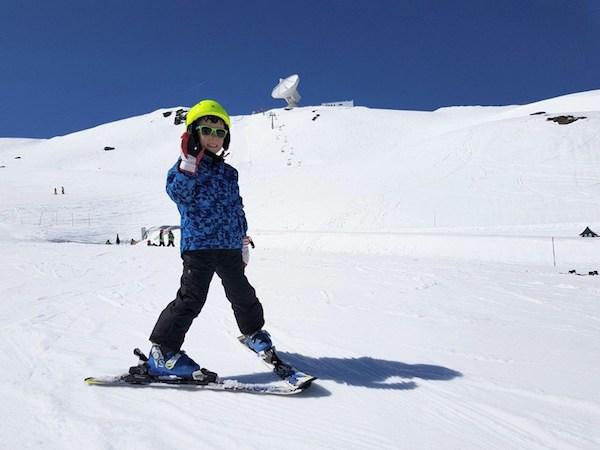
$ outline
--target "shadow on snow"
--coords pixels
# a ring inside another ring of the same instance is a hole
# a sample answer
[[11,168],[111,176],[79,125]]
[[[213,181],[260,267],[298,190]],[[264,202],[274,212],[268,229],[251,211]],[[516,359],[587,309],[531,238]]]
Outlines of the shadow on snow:
[[[279,351],[278,353],[283,360],[318,378],[317,383],[307,391],[317,395],[329,395],[328,391],[322,387],[318,386],[318,380],[332,380],[338,383],[375,389],[398,390],[416,389],[418,385],[414,379],[442,381],[447,381],[463,376],[460,372],[441,366],[425,364],[411,364],[368,357],[351,358],[313,357]],[[242,375],[233,378],[242,381],[259,383],[272,381],[273,374],[269,373]]]

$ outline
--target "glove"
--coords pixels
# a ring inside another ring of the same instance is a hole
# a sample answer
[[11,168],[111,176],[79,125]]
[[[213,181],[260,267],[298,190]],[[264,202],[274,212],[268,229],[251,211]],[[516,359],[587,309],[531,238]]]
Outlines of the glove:
[[249,244],[252,248],[256,248],[252,240],[249,236],[245,236],[243,240],[242,254],[242,258],[245,266],[249,264],[250,257]]
[[203,149],[200,148],[200,144],[197,140],[193,133],[186,132],[181,137],[181,161],[179,167],[181,171],[194,175],[197,171],[198,166],[203,155]]

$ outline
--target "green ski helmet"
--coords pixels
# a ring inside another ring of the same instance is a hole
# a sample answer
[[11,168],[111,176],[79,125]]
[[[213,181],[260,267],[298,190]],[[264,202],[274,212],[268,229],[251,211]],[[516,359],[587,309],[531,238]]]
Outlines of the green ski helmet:
[[230,133],[231,125],[231,121],[227,112],[217,101],[210,99],[204,99],[191,108],[186,115],[186,127],[189,133],[195,136],[195,130],[191,129],[191,125],[200,118],[207,116],[213,116],[222,119],[228,131],[224,141],[223,147],[226,151],[229,148],[231,132]]

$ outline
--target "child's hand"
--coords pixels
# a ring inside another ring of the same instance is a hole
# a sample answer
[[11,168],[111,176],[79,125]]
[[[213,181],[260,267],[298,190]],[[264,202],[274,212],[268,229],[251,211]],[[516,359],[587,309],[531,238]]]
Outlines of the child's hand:
[[181,161],[179,167],[181,171],[194,175],[197,171],[198,165],[201,159],[199,146],[197,145],[196,141],[190,133],[186,132],[181,136]]
[[249,248],[249,244],[253,249],[255,246],[251,238],[252,237],[247,236],[243,238],[242,257],[245,267],[249,264],[250,257]]

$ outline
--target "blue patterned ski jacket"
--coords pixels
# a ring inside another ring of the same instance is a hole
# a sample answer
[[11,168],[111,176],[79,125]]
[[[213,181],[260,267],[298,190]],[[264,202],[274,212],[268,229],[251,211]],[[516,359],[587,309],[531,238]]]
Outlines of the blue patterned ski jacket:
[[247,230],[247,224],[243,207],[243,203],[239,193],[238,174],[237,170],[224,162],[222,158],[206,152],[201,160],[195,176],[179,171],[180,160],[170,169],[167,175],[166,190],[169,196],[177,205],[181,218],[181,253],[192,250],[211,249],[241,249]]

